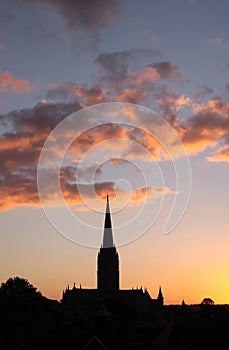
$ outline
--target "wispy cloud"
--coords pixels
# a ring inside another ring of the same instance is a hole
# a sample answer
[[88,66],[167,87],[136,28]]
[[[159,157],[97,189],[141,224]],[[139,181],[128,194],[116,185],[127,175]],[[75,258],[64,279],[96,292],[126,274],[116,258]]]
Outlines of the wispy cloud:
[[225,50],[229,49],[229,43],[227,39],[226,41],[223,37],[219,37],[215,36],[217,37],[213,37],[209,40],[210,44],[214,45],[219,47],[220,49]]
[[207,158],[208,161],[211,162],[224,163],[229,163],[229,145],[225,145],[227,146],[221,147],[215,151],[209,156]]

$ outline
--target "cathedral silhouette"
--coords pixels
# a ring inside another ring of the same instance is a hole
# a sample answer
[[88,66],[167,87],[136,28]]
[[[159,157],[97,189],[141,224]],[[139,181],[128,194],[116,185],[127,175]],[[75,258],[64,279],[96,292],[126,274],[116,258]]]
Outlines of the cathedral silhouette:
[[79,320],[91,320],[97,318],[103,318],[110,319],[115,318],[140,320],[161,318],[163,314],[163,306],[164,300],[161,288],[160,286],[157,299],[152,299],[147,290],[142,288],[120,289],[119,284],[119,256],[113,240],[112,225],[108,193],[107,195],[106,208],[104,223],[103,241],[97,257],[97,289],[86,289],[81,286],[76,287],[75,282],[73,288],[67,287],[63,292],[61,303],[63,312],[68,315],[73,316]]

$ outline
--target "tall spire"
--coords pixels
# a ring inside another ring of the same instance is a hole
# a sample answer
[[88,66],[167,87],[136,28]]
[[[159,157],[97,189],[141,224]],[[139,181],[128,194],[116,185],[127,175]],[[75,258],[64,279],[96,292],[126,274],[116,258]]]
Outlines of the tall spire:
[[160,285],[158,295],[158,299],[164,298],[163,297],[163,296],[161,287]]
[[104,229],[103,242],[102,247],[105,248],[109,248],[114,247],[112,231],[112,227],[110,211],[109,200],[109,195],[107,194],[106,212],[105,214]]
[[97,289],[105,291],[115,290],[119,290],[119,258],[118,253],[114,245],[112,233],[112,225],[110,212],[109,201],[109,197],[107,193],[106,210],[104,224],[103,242],[101,247],[98,253],[97,264]]
[[160,285],[159,290],[159,291],[157,299],[161,306],[163,306],[164,302],[164,299],[161,287]]

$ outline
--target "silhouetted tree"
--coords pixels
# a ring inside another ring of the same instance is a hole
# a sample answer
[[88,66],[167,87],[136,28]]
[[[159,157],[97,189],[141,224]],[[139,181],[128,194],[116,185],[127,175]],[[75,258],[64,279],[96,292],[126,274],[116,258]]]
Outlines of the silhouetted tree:
[[204,298],[201,303],[203,305],[214,305],[214,301],[210,298]]
[[40,297],[42,296],[40,292],[31,284],[26,279],[18,277],[12,277],[14,278],[9,278],[7,281],[2,283],[0,289],[0,297]]
[[14,277],[7,280],[7,281],[2,283],[0,289],[0,305],[3,317],[5,315],[11,316],[15,315],[26,316],[33,315],[41,313],[45,303],[46,298],[42,296],[42,294],[31,284],[26,279],[18,277]]
[[[26,279],[18,277],[13,277],[2,283],[0,287],[0,349],[39,349],[43,348],[44,339],[50,335],[50,341],[53,340],[52,335],[58,325],[59,320],[57,311],[53,311],[53,302],[45,297]],[[47,348],[58,348],[52,344],[54,346],[47,346]]]

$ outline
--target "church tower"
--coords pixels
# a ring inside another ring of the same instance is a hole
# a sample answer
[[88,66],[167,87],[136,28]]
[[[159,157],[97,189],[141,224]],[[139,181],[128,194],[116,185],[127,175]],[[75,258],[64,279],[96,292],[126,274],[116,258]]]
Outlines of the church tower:
[[119,258],[118,253],[115,246],[113,242],[112,225],[110,211],[109,200],[109,196],[107,195],[106,211],[105,215],[104,228],[103,241],[102,245],[98,254],[97,267],[97,289],[104,291],[110,291],[119,290]]

